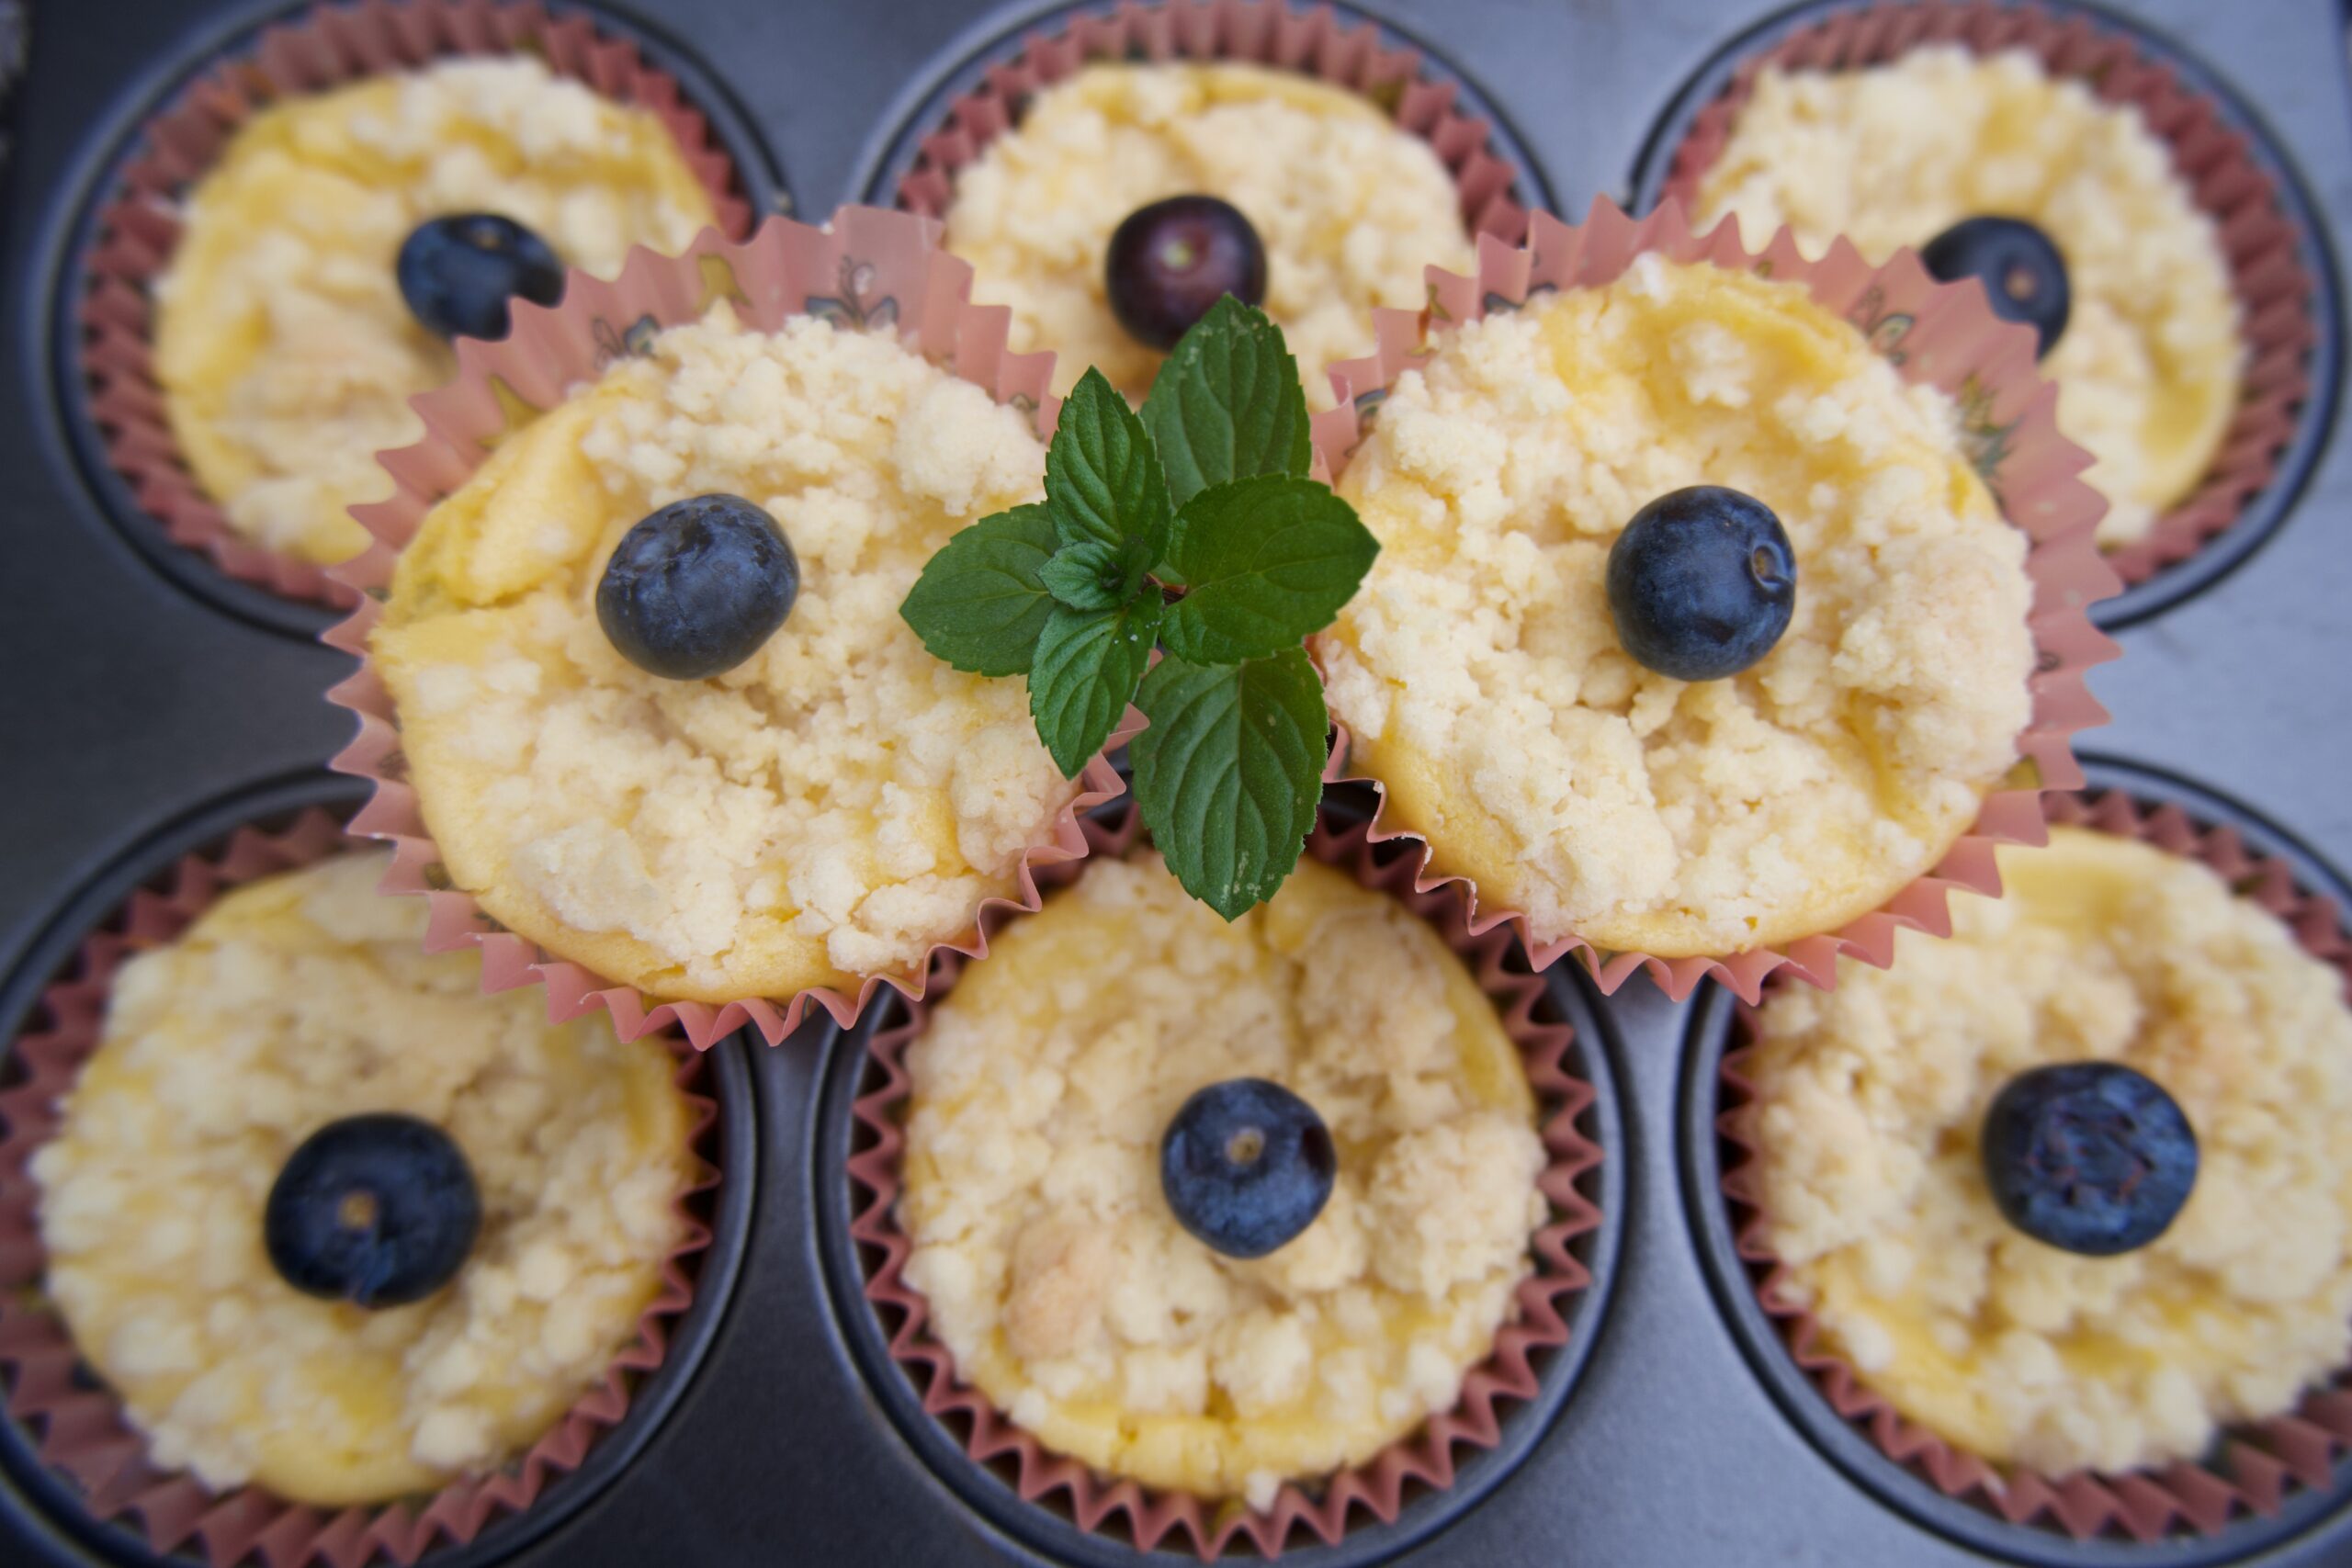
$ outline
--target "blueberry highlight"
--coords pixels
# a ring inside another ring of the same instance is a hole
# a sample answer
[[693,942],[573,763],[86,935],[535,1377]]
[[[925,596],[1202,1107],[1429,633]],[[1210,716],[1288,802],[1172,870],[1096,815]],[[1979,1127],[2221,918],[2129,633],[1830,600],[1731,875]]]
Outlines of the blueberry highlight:
[[1606,596],[1620,641],[1629,654],[1647,669],[1690,682],[1726,678],[1752,666],[1770,652],[1791,622],[1796,592],[1796,563],[1787,536],[1776,515],[1759,501],[1732,489],[1704,485],[1687,488],[1656,499],[1638,511],[1612,546],[1606,570]]
[[1187,194],[1141,207],[1121,222],[1111,240],[1105,258],[1108,304],[1120,323],[1136,340],[1161,352],[1170,350],[1220,298],[1229,293],[1251,307],[1263,303],[1268,265],[1262,242],[1245,216],[1235,207],[1213,197]]
[[2037,357],[2044,356],[2055,346],[2070,318],[2071,291],[2062,251],[2047,234],[2030,222],[2013,218],[1981,217],[1965,220],[1931,240],[1919,254],[1930,275],[1947,283],[1972,277],[1981,280],[1994,313],[2001,319],[2030,325],[2037,333]]
[[402,244],[395,265],[398,283],[408,308],[423,326],[444,338],[502,339],[510,328],[509,300],[517,296],[550,307],[562,299],[565,283],[562,262],[546,242],[524,225],[494,213],[469,213],[438,217],[418,226]]
[[2119,1063],[2091,1062],[2044,1066],[2023,1073],[2004,1087],[1986,1113],[1981,1143],[1985,1177],[1996,1202],[2011,1225],[2052,1247],[2087,1257],[2111,1257],[2147,1246],[2168,1228],[2190,1197],[2199,1169],[2198,1139],[2177,1102],[2152,1079]]
[[1313,1223],[1330,1195],[1337,1170],[1337,1154],[1327,1127],[1312,1107],[1291,1090],[1266,1079],[1240,1078],[1212,1084],[1194,1093],[1177,1112],[1162,1137],[1160,1168],[1163,1193],[1177,1220],[1193,1236],[1223,1256],[1245,1259],[1266,1256],[1297,1236]]
[[596,605],[600,625],[615,649],[639,668],[671,680],[699,680],[719,675],[752,658],[789,616],[801,584],[797,558],[777,524],[763,509],[738,496],[718,492],[672,502],[635,524],[617,545],[598,584]]
[[481,1224],[481,1201],[474,1178],[461,1150],[443,1129],[405,1114],[372,1113],[338,1120],[314,1132],[288,1159],[271,1189],[265,1210],[265,1247],[274,1268],[290,1286],[307,1294],[375,1309],[410,1304],[432,1295],[453,1279],[472,1248]]

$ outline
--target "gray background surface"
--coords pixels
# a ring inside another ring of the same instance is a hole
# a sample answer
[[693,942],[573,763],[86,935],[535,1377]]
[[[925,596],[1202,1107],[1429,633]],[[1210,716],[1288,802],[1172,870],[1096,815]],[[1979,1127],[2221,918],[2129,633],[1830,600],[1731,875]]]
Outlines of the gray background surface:
[[[347,665],[327,650],[225,614],[164,578],[100,518],[62,439],[44,355],[67,221],[103,151],[143,96],[231,25],[279,7],[161,0],[44,0],[0,212],[0,727],[12,750],[0,774],[0,957],[17,954],[83,878],[155,829],[220,793],[316,765],[347,737],[348,719],[319,698]],[[1677,1179],[1674,1123],[1682,1012],[1638,980],[1611,1002],[1630,1129],[1611,1157],[1628,1188],[1629,1246],[1596,1358],[1565,1415],[1525,1468],[1416,1559],[1464,1564],[1958,1563],[1974,1560],[1862,1494],[1801,1437],[1752,1376],[1705,1285]],[[712,1358],[643,1461],[529,1557],[541,1563],[795,1562],[951,1563],[1024,1559],[949,1495],[874,1408],[822,1297],[808,1207],[819,1041],[805,1037],[755,1063],[766,1160],[750,1262]],[[2352,863],[2352,697],[2344,621],[2352,592],[2352,446],[2338,439],[2282,532],[2235,577],[2121,636],[2126,656],[2091,676],[2115,723],[2086,739],[2096,750],[2165,766],[2237,797],[2290,827],[2338,866]],[[1572,218],[1597,194],[1625,196],[1642,141],[1679,85],[1734,32],[1770,9],[1745,0],[1371,0],[1359,7],[1430,42],[1504,109]],[[924,0],[819,5],[728,0],[607,6],[674,39],[741,103],[809,215],[854,194],[899,117],[978,39],[1044,7]],[[2352,230],[2352,114],[2340,17],[2331,0],[2138,0],[2121,8],[2171,34],[2260,107],[2322,204],[2339,243]],[[2270,1562],[2352,1562],[2352,1520],[2335,1528]],[[28,1523],[9,1521],[0,1495],[0,1561],[48,1558]]]

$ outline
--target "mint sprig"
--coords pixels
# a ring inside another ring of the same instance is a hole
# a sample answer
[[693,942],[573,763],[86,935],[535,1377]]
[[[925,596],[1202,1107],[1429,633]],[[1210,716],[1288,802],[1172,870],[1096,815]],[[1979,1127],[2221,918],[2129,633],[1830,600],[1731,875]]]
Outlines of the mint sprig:
[[1176,657],[1164,657],[1145,679],[1137,701],[1152,722],[1130,747],[1139,807],[1170,868],[1187,890],[1230,920],[1272,895],[1291,871],[1314,824],[1328,748],[1329,721],[1319,679],[1302,648],[1294,645],[1272,656],[1234,664],[1195,664]]
[[1133,702],[1149,722],[1131,749],[1138,808],[1170,869],[1187,890],[1231,920],[1273,894],[1295,866],[1315,818],[1330,728],[1321,685],[1301,644],[1330,623],[1360,585],[1379,547],[1349,504],[1307,476],[1309,420],[1295,362],[1279,330],[1261,311],[1227,297],[1177,344],[1138,414],[1091,368],[1066,401],[1046,457],[1046,502],[991,515],[956,534],[926,565],[900,612],[932,653],[958,669],[985,675],[1025,674],[1037,732],[1065,777],[1076,776]]
[[929,652],[958,670],[988,676],[1025,674],[1055,603],[1041,576],[1060,546],[1047,505],[1029,504],[991,515],[958,532],[928,561],[901,608],[902,616],[918,633]]
[[1280,332],[1259,311],[1227,294],[1179,342],[1146,400],[1141,415],[1157,445],[1174,503],[1181,508],[1204,489],[1249,477],[1279,474],[1305,477],[1311,463],[1308,418],[1296,365]]

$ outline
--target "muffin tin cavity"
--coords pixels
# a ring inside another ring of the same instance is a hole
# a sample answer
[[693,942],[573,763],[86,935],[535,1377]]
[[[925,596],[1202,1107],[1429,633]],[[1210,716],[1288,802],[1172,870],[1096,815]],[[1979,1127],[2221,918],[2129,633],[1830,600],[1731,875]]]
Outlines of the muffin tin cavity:
[[[650,1343],[662,1348],[651,1371],[624,1372],[625,1409],[602,1392],[582,1396],[566,1453],[535,1458],[535,1483],[518,1509],[476,1487],[462,1514],[401,1508],[353,1508],[337,1515],[287,1507],[248,1488],[224,1500],[209,1496],[182,1473],[156,1471],[105,1388],[76,1357],[39,1296],[38,1247],[9,1244],[0,1257],[11,1299],[0,1310],[0,1361],[7,1369],[11,1415],[0,1423],[0,1503],[32,1511],[96,1561],[159,1562],[153,1532],[186,1533],[170,1551],[170,1561],[241,1559],[248,1547],[273,1559],[317,1535],[327,1558],[348,1568],[391,1554],[456,1566],[503,1561],[580,1510],[627,1472],[681,1400],[716,1335],[742,1262],[758,1170],[748,1068],[741,1043],[730,1039],[695,1062],[685,1089],[712,1107],[694,1148],[715,1177],[684,1202],[695,1231],[672,1265],[684,1272],[690,1294],[683,1307],[660,1307]],[[186,879],[193,863],[217,867],[224,885],[331,855],[366,791],[353,781],[308,773],[243,790],[198,807],[119,854],[62,902],[0,976],[0,1028],[11,1043],[0,1069],[0,1147],[44,1135],[28,1115],[69,1081],[68,1043],[94,1034],[105,1012],[105,976],[123,955],[126,931],[150,941],[211,900],[207,883]],[[16,1145],[0,1175],[0,1201],[12,1228],[28,1229],[38,1196]],[[626,1350],[616,1365],[635,1365],[639,1350]]]
[[[827,1291],[855,1364],[900,1435],[963,1502],[1022,1544],[1061,1562],[1104,1565],[1136,1562],[1138,1549],[1190,1556],[1196,1546],[1175,1499],[1081,1477],[1072,1461],[1044,1454],[960,1384],[945,1398],[945,1354],[909,1322],[907,1289],[892,1283],[868,1295],[890,1254],[877,1239],[886,1233],[903,1244],[872,1182],[897,1180],[887,1165],[897,1136],[894,1089],[904,1083],[890,1038],[887,1067],[867,1047],[908,1022],[905,1002],[894,995],[839,1041],[825,1069],[812,1178]],[[1394,1520],[1384,1524],[1364,1507],[1337,1506],[1340,1533],[1328,1545],[1306,1529],[1278,1525],[1261,1540],[1205,1504],[1198,1524],[1227,1557],[1296,1553],[1306,1562],[1355,1564],[1385,1562],[1430,1538],[1504,1483],[1544,1437],[1572,1393],[1600,1335],[1621,1243],[1624,1151],[1605,1018],[1563,967],[1544,978],[1532,1014],[1539,1023],[1566,1023],[1572,1032],[1561,1065],[1590,1090],[1590,1104],[1572,1116],[1576,1134],[1600,1153],[1572,1181],[1582,1216],[1555,1201],[1549,1226],[1569,1222],[1564,1250],[1590,1281],[1544,1292],[1567,1328],[1566,1343],[1527,1351],[1536,1387],[1528,1399],[1506,1393],[1471,1400],[1442,1421],[1494,1432],[1492,1447],[1458,1438],[1439,1449],[1453,1482],[1436,1484],[1408,1465]],[[1386,1468],[1377,1462],[1329,1487],[1302,1488],[1319,1513],[1344,1486],[1354,1496]],[[1535,1077],[1547,1121],[1567,1105]],[[1327,807],[1326,825],[1340,830],[1363,818]],[[1524,973],[1515,942],[1505,960],[1508,972]],[[1118,852],[1110,831],[1100,852]]]
[[2159,518],[2148,537],[2109,554],[2128,587],[2093,610],[2094,622],[2110,631],[2145,620],[2213,586],[2253,556],[2287,518],[2317,462],[2335,417],[2344,364],[2343,310],[2330,238],[2301,172],[2261,117],[2210,66],[2165,37],[2107,10],[2066,0],[2008,6],[1981,0],[1937,0],[1900,6],[1828,0],[1783,11],[1732,38],[1677,92],[1644,142],[1631,178],[1636,212],[1692,188],[1727,129],[1725,111],[1745,103],[1753,68],[1770,59],[1801,69],[1883,62],[1922,42],[1954,39],[1987,54],[2013,43],[2052,50],[2053,75],[2088,78],[2106,95],[2140,102],[2204,209],[2213,214],[2245,314],[2240,328],[2249,351],[2236,412],[2201,486]]
[[719,81],[676,44],[602,10],[468,0],[406,0],[402,5],[307,9],[229,30],[171,68],[107,125],[78,180],[79,198],[61,233],[42,310],[54,396],[67,446],[97,509],[152,567],[200,600],[246,620],[308,641],[353,602],[352,592],[318,569],[237,536],[198,485],[169,429],[153,367],[151,280],[167,268],[181,231],[172,206],[207,169],[244,112],[241,106],[341,85],[374,72],[377,59],[392,70],[453,56],[530,54],[599,91],[625,97],[641,85],[658,115],[666,98],[684,111],[678,128],[700,123],[700,145],[684,147],[690,163],[726,187],[718,203],[721,225],[741,229],[790,205],[789,193],[758,131]]
[[[2117,1568],[2143,1562],[2215,1568],[2306,1540],[2352,1504],[2352,1446],[2342,1434],[2347,1367],[2329,1387],[2309,1394],[2294,1416],[2227,1430],[2202,1461],[2157,1472],[2163,1488],[2129,1478],[2099,1484],[2077,1477],[2052,1487],[2012,1489],[2000,1507],[1969,1480],[1973,1463],[1853,1387],[1845,1368],[1822,1372],[1800,1364],[1790,1344],[1797,1319],[1767,1311],[1758,1296],[1772,1264],[1744,1250],[1740,1235],[1754,1211],[1726,1192],[1725,1180],[1750,1156],[1728,1128],[1747,1092],[1724,1066],[1748,1037],[1736,998],[1712,987],[1689,1018],[1679,1116],[1680,1179],[1700,1254],[1717,1302],[1751,1367],[1792,1424],[1847,1478],[1885,1506],[1979,1553],[2048,1568]],[[2186,780],[2132,763],[2086,759],[2087,790],[2055,800],[2052,819],[2117,827],[2128,801],[2143,819],[2165,807],[2179,813],[2196,835],[2192,854],[2214,829],[2234,832],[2247,860],[2238,886],[2248,895],[2290,882],[2299,903],[2287,917],[2307,944],[2342,968],[2345,947],[2335,911],[2352,903],[2346,880],[2287,831],[2245,806]],[[2175,848],[2159,822],[2146,835],[2162,847]]]

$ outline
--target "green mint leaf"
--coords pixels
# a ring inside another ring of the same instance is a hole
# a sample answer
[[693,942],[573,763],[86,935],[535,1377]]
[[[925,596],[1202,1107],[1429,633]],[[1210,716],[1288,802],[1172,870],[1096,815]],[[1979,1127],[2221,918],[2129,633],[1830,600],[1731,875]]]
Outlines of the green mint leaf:
[[1263,312],[1228,295],[1222,299],[1187,333],[1159,370],[1143,407],[1143,420],[1155,439],[1174,503],[1181,508],[1203,489],[1268,473],[1306,476],[1311,464],[1308,414],[1297,367],[1281,332]]
[[1154,446],[1142,422],[1098,370],[1091,368],[1065,401],[1046,457],[1046,491],[1057,536],[1067,546],[1091,540],[1126,549],[1136,583],[1165,549],[1172,505]]
[[1166,657],[1147,676],[1136,699],[1150,724],[1130,745],[1138,807],[1168,866],[1186,889],[1230,921],[1271,896],[1294,868],[1315,819],[1327,750],[1329,723],[1321,685],[1304,650],[1293,646],[1273,657],[1230,666],[1204,666]]
[[1074,610],[1091,611],[1116,608],[1133,595],[1133,587],[1126,583],[1122,547],[1090,539],[1063,547],[1040,570],[1041,581],[1056,601]]
[[1169,551],[1173,564],[1191,586],[1188,594],[1170,608],[1162,633],[1169,651],[1193,663],[1226,664],[1271,656],[1328,626],[1360,586],[1380,547],[1349,504],[1322,484],[1301,479],[1268,475],[1199,491],[1178,514]]
[[1157,594],[1146,594],[1125,607],[1088,611],[1056,605],[1037,643],[1029,680],[1031,708],[1040,737],[1065,777],[1071,778],[1098,752],[1133,696],[1148,663],[1162,613],[1162,602]]
[[1055,605],[1040,575],[1059,544],[1047,506],[1031,503],[986,517],[956,533],[928,560],[899,612],[931,653],[958,670],[988,676],[1021,674],[1030,671],[1033,650]]

